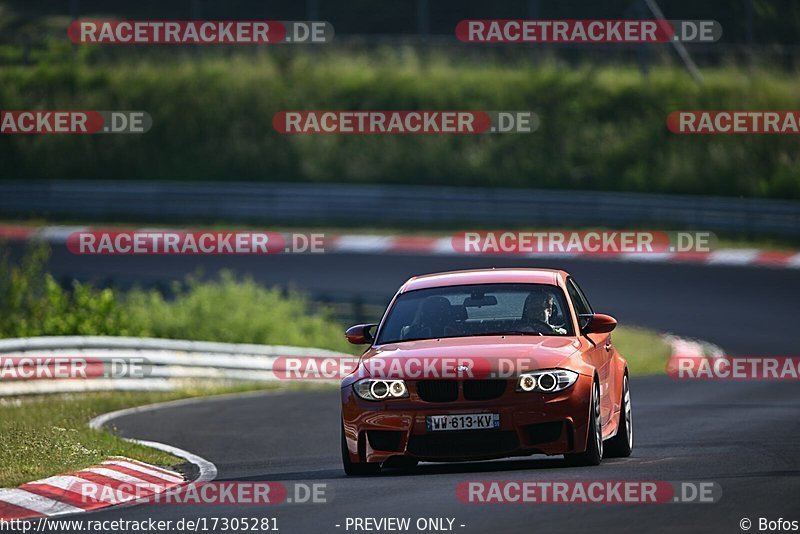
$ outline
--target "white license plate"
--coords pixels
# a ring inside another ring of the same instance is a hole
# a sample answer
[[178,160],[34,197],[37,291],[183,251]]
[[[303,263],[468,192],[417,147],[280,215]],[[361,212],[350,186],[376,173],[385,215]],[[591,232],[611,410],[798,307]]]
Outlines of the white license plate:
[[500,414],[483,413],[481,414],[439,415],[426,416],[427,429],[429,432],[438,431],[471,430],[479,430],[500,428]]

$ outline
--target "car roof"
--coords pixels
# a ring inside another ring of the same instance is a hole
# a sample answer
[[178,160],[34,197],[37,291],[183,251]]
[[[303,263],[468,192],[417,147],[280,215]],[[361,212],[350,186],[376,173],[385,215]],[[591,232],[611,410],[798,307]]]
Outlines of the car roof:
[[463,285],[503,283],[525,283],[536,284],[559,285],[559,279],[564,280],[569,275],[565,271],[548,269],[524,268],[493,268],[487,269],[466,270],[435,273],[413,277],[406,282],[400,289],[400,293],[421,289],[436,287]]

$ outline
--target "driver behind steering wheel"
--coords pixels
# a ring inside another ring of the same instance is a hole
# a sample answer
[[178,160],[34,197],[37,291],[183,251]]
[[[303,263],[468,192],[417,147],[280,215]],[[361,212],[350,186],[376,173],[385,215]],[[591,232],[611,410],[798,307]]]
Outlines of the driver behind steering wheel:
[[556,320],[557,310],[555,298],[552,293],[539,289],[535,289],[527,296],[524,304],[522,318],[524,323],[535,322],[543,323],[547,326],[555,333],[563,335],[568,331],[561,325],[552,323]]

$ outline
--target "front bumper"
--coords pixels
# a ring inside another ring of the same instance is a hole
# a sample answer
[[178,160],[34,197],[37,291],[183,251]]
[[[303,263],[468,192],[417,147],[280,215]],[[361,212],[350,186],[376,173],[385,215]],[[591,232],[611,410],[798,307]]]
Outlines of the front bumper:
[[[426,461],[455,461],[487,459],[538,454],[552,455],[585,451],[589,417],[589,400],[591,395],[592,377],[581,374],[575,384],[561,392],[549,394],[515,391],[515,381],[509,380],[502,394],[495,399],[475,401],[464,398],[463,381],[459,381],[457,398],[449,402],[430,402],[420,398],[416,381],[407,381],[410,398],[378,402],[365,401],[357,396],[350,385],[342,388],[342,416],[347,448],[352,462],[382,462],[393,456],[406,456]],[[426,423],[426,415],[452,415],[494,412],[500,416],[500,427],[492,430],[442,431],[429,432]]]

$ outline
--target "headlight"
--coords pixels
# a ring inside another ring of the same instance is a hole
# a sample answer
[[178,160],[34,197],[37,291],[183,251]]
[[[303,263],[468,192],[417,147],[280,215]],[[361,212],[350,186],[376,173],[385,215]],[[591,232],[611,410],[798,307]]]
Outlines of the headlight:
[[516,391],[521,392],[534,392],[552,393],[561,391],[571,386],[577,379],[579,375],[573,371],[562,369],[553,369],[528,372],[521,374],[518,380]]
[[389,380],[367,379],[362,379],[354,384],[354,390],[357,395],[363,399],[373,401],[395,398],[403,398],[409,396],[407,388],[403,380]]

